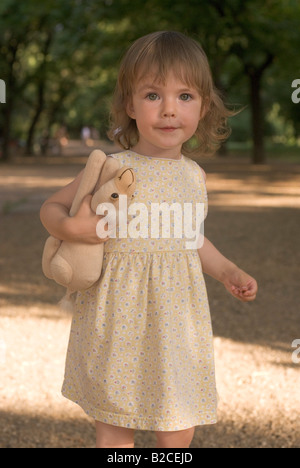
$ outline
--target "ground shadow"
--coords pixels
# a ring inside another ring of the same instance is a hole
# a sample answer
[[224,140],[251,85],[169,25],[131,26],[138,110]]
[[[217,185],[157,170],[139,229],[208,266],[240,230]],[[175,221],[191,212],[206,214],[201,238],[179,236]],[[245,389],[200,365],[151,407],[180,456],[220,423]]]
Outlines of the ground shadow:
[[[1,426],[0,433],[0,448],[95,448],[95,432],[93,420],[81,419],[63,419],[36,415],[19,414],[10,412],[0,411]],[[197,426],[191,449],[200,448],[299,448],[299,435],[290,427],[279,433],[268,430],[271,426],[271,421],[265,421],[265,425],[256,425],[247,421],[238,425],[232,421],[221,421],[217,424],[210,426]],[[153,433],[148,431],[135,431],[135,448],[155,448],[155,437]]]
[[[206,277],[215,337],[239,343],[262,346],[268,352],[272,350],[284,353],[274,365],[293,372],[295,366],[286,356],[291,354],[291,342],[299,337],[299,275],[300,253],[298,247],[299,237],[299,208],[274,206],[239,206],[222,204],[222,195],[237,191],[230,188],[231,181],[240,176],[240,185],[250,177],[258,177],[252,186],[257,188],[252,193],[273,195],[266,187],[276,177],[261,168],[255,174],[245,167],[245,174],[242,179],[242,170],[232,169],[228,171],[215,167],[215,172],[227,180],[227,187],[214,190],[219,197],[218,203],[210,206],[205,226],[205,234],[224,254],[257,279],[259,286],[259,292],[256,302],[246,305],[231,297],[221,284],[211,278]],[[0,268],[1,278],[0,315],[14,316],[21,313],[30,318],[34,307],[36,320],[46,316],[50,320],[57,320],[62,317],[53,307],[64,293],[64,289],[43,277],[41,266],[41,255],[47,235],[39,220],[38,210],[36,204],[25,210],[19,209],[0,214]],[[252,417],[249,421],[245,416],[252,410],[250,406],[243,409],[243,420],[237,417],[230,419],[230,414],[221,414],[219,423],[214,426],[197,428],[192,447],[296,447],[300,441],[298,425],[285,415],[278,401],[276,419],[271,415],[264,419]],[[85,418],[65,418],[0,411],[1,424],[0,435],[0,447],[49,447],[86,448],[94,446],[94,424]],[[153,434],[138,430],[136,434],[137,447],[154,447]],[[293,168],[280,178],[278,170],[276,178],[292,185],[293,195],[297,194],[295,183],[295,172]],[[266,393],[266,399],[275,395],[276,389]],[[37,193],[46,195],[42,187],[36,187]],[[250,370],[259,372],[262,368],[253,366]],[[294,374],[287,382],[295,383]],[[214,168],[210,166],[206,172],[213,172]],[[289,406],[295,407],[297,403],[292,401]],[[289,376],[282,371],[281,378]],[[266,378],[266,385],[272,386]],[[251,391],[251,385],[244,390]],[[50,178],[55,176],[55,170]]]
[[[265,343],[269,346],[281,342],[291,343],[296,338],[295,334],[299,328],[299,299],[298,275],[300,260],[300,251],[296,248],[299,237],[299,210],[290,208],[268,208],[246,211],[242,207],[228,210],[217,207],[212,207],[205,226],[205,235],[220,249],[222,253],[256,278],[259,285],[257,300],[251,304],[244,304],[231,297],[221,284],[209,277],[206,277],[207,286],[215,335],[243,342],[256,343]],[[38,213],[14,213],[1,217],[0,245],[1,249],[0,269],[1,273],[1,292],[0,305],[8,308],[16,306],[32,306],[55,305],[64,293],[64,288],[45,278],[41,268],[41,255],[47,235],[39,220]]]
[[300,251],[296,248],[300,234],[299,221],[299,210],[290,208],[266,208],[246,212],[242,209],[225,210],[215,207],[207,218],[205,233],[212,242],[220,249],[222,253],[257,279],[259,290],[256,302],[249,304],[244,304],[237,301],[224,291],[223,286],[211,278],[206,278],[208,293],[210,300],[215,335],[243,342],[276,344],[278,342],[285,342],[290,344],[299,330],[299,303],[300,297],[298,283],[298,276],[300,260]]

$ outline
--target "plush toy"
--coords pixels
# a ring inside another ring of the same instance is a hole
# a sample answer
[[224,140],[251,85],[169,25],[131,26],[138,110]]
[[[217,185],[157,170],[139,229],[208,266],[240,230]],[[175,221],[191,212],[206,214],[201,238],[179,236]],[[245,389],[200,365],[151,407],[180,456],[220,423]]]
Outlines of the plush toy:
[[[101,276],[104,249],[104,243],[90,244],[62,241],[51,236],[47,240],[44,249],[42,261],[43,272],[47,278],[55,280],[59,284],[67,287],[67,293],[60,303],[64,309],[72,307],[71,294],[77,291],[87,289],[93,285]],[[75,216],[84,198],[89,194],[93,194],[91,201],[91,209],[96,213],[97,207],[106,203],[113,203],[118,213],[120,194],[127,195],[128,203],[133,196],[135,188],[135,177],[133,169],[126,166],[121,167],[118,159],[107,157],[101,150],[94,150],[88,159],[81,181],[70,210],[70,216]]]

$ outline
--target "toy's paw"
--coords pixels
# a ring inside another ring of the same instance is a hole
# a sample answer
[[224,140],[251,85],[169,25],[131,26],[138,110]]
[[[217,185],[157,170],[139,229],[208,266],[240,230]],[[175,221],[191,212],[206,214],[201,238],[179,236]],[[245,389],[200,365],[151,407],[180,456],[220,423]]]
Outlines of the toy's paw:
[[61,241],[51,236],[47,239],[47,240],[45,244],[42,259],[42,269],[46,277],[50,279],[53,279],[51,268],[51,263],[57,252],[61,244]]
[[71,267],[67,261],[62,257],[60,255],[56,255],[56,257],[52,260],[51,265],[51,270],[53,275],[53,279],[58,283],[66,287],[71,283],[73,276],[73,271]]

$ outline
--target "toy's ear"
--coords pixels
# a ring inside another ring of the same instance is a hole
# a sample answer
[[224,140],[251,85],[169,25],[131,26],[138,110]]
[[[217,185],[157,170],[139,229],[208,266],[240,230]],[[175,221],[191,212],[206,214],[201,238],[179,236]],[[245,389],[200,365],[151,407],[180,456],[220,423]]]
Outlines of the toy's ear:
[[94,150],[90,155],[86,164],[81,181],[76,194],[73,201],[70,211],[70,216],[74,216],[77,212],[81,204],[83,199],[89,194],[93,193],[95,188],[98,181],[100,172],[102,172],[103,167],[107,159],[106,154],[100,150]]
[[116,173],[120,167],[120,162],[115,158],[111,157],[107,157],[105,162],[104,163],[101,171],[100,176],[96,185],[96,187],[94,191],[95,192],[103,185],[109,180],[110,180],[115,177]]

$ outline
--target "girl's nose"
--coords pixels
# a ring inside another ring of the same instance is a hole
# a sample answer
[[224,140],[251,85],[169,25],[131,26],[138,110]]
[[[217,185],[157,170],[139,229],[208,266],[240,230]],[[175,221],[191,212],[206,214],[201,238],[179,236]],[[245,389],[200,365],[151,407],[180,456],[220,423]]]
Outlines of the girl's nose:
[[162,113],[163,117],[175,117],[176,115],[176,107],[174,102],[170,100],[166,101],[165,101],[162,109]]
[[164,117],[175,117],[175,112],[173,111],[165,111],[163,114]]

